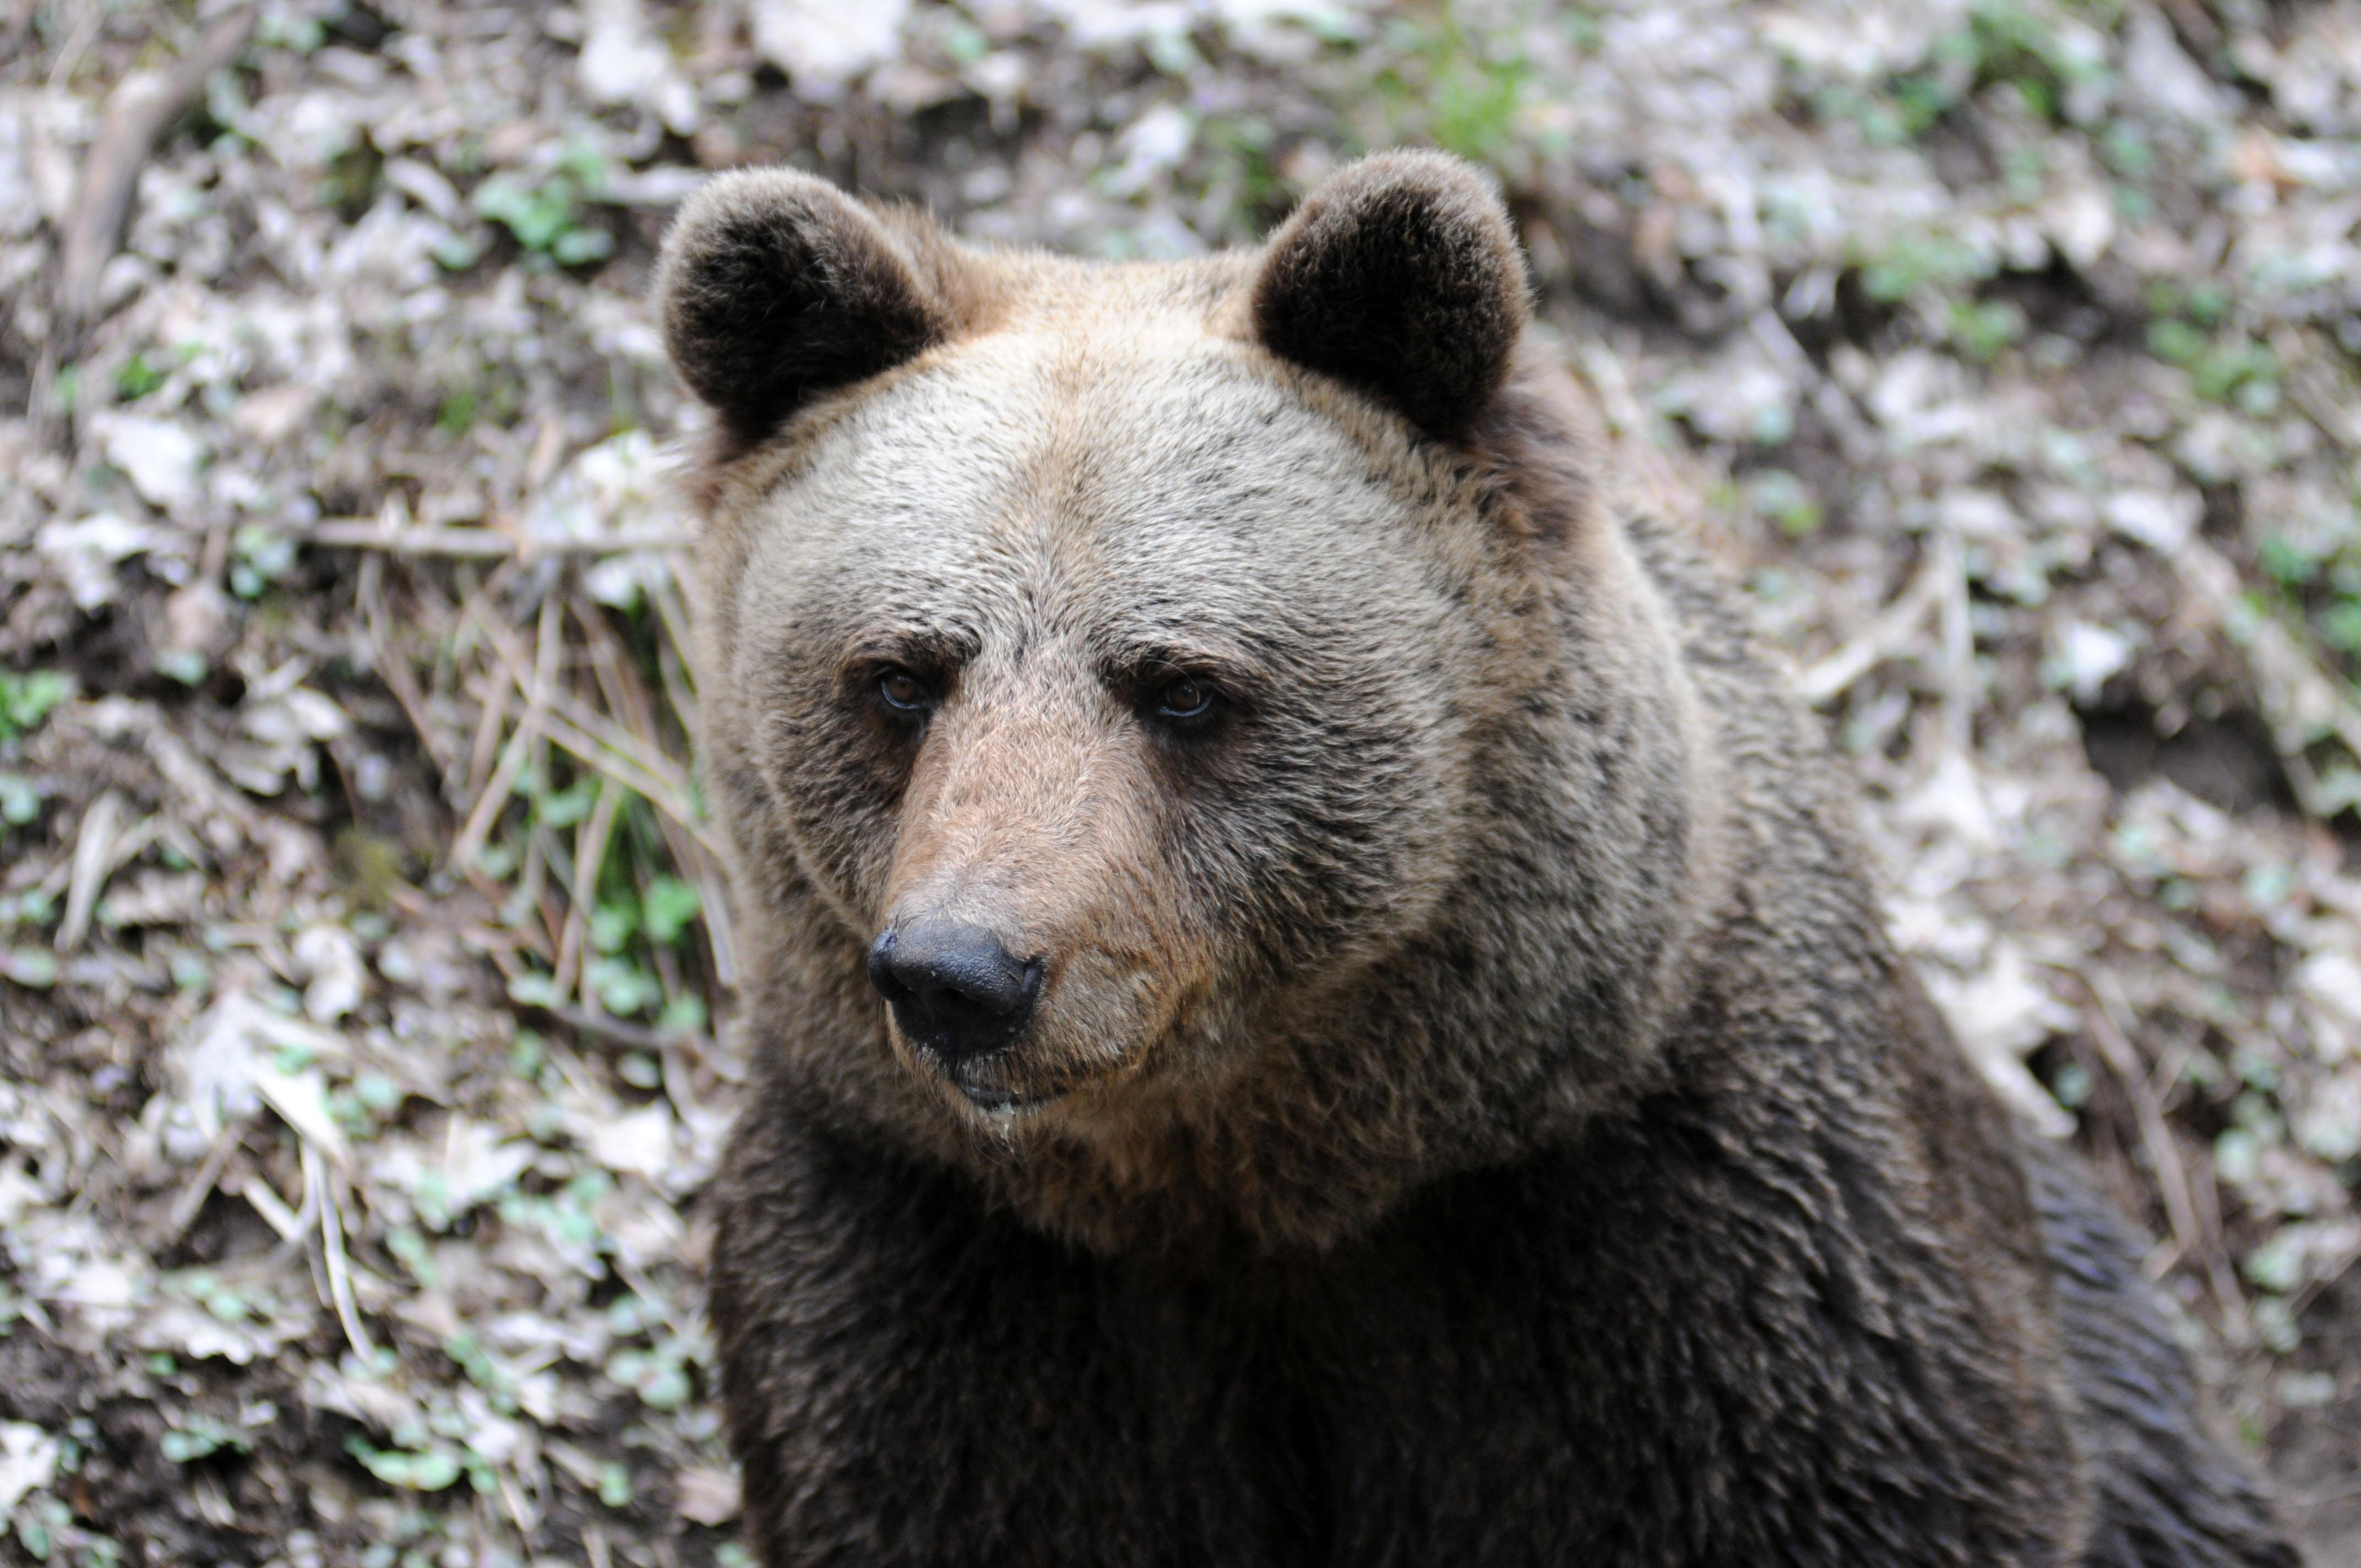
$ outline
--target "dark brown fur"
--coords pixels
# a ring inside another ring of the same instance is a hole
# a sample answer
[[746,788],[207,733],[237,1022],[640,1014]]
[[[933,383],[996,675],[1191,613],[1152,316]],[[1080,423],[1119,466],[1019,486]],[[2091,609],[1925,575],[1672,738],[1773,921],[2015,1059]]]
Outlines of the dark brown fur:
[[667,342],[683,379],[721,415],[732,456],[760,442],[813,398],[889,369],[951,334],[961,302],[945,283],[938,258],[944,246],[930,227],[863,208],[822,181],[784,170],[743,177],[728,203],[707,203],[674,238],[657,283]]
[[1434,153],[1397,152],[1363,159],[1306,199],[1271,237],[1252,299],[1255,332],[1273,353],[1349,383],[1396,407],[1414,424],[1436,435],[1458,437],[1497,394],[1528,313],[1521,254],[1498,199],[1470,180],[1466,167]]
[[[1717,580],[1661,525],[1613,504],[1571,386],[1521,341],[1524,280],[1495,198],[1445,159],[1371,159],[1310,200],[1264,257],[1132,269],[959,250],[907,219],[891,254],[928,258],[917,282],[882,264],[781,315],[760,302],[773,264],[703,267],[712,236],[824,233],[871,247],[862,210],[741,179],[692,207],[666,249],[664,312],[684,371],[749,445],[706,468],[705,766],[733,845],[750,952],[740,1032],[755,1080],[726,1165],[711,1302],[754,1545],[769,1564],[1516,1564],[2222,1568],[2293,1563],[2247,1481],[2201,1433],[2186,1366],[2155,1316],[2122,1230],[2060,1156],[2030,1146],[1969,1069],[1883,935],[1850,832],[1841,773]],[[980,1112],[902,1038],[862,975],[870,938],[913,911],[980,924],[1049,967],[1038,1018],[990,1068],[1022,1113]],[[843,322],[918,320],[898,361],[848,378]],[[1175,730],[1153,708],[1176,667],[1226,694],[1219,724]],[[917,671],[938,697],[921,725],[878,708],[876,671]]]

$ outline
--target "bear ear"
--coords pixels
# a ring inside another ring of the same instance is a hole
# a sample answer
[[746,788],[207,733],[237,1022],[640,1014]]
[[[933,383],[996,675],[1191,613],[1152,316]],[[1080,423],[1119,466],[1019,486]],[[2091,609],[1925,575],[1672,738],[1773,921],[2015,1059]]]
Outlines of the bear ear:
[[1525,269],[1509,216],[1493,187],[1473,167],[1439,152],[1399,151],[1370,156],[1347,167],[1311,192],[1273,236],[1253,289],[1254,333],[1268,350],[1298,365],[1333,376],[1391,404],[1427,433],[1448,439],[1461,436],[1500,389],[1529,311]]
[[719,413],[731,438],[747,446],[759,443],[811,400],[901,364],[950,335],[952,320],[934,258],[920,255],[919,221],[888,222],[823,181],[789,170],[732,171],[708,182],[686,202],[664,238],[653,290],[673,364],[693,391]]

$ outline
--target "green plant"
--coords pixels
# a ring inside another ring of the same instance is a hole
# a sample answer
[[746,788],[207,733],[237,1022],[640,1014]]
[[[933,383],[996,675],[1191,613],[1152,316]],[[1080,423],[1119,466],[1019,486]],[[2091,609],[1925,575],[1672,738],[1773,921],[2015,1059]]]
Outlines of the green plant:
[[34,782],[15,773],[0,773],[0,823],[11,827],[20,827],[30,823],[38,816],[42,792]]
[[1899,235],[1861,268],[1861,281],[1864,293],[1880,303],[1896,303],[1926,290],[1946,291],[1980,282],[1993,272],[1997,262],[1979,248],[1955,237],[1938,233],[1919,231]]
[[1900,75],[1891,83],[1890,95],[1909,135],[1918,136],[1963,102],[1988,88],[2003,84],[2014,90],[2030,115],[2055,123],[2067,118],[2072,91],[2104,80],[2109,71],[2103,59],[2076,49],[2046,16],[2015,0],[1985,0],[1973,7],[1965,27],[1936,41],[1924,68]]
[[437,413],[435,427],[444,435],[454,438],[464,435],[477,422],[478,400],[473,390],[462,389],[447,396]]
[[584,977],[586,986],[594,991],[608,1012],[622,1018],[636,1015],[663,1002],[665,994],[660,981],[637,963],[626,958],[601,957],[586,967]]
[[334,208],[346,223],[356,222],[365,214],[379,192],[386,158],[365,138],[332,159],[322,180],[319,193],[323,204]]
[[123,401],[135,401],[148,395],[163,384],[166,375],[151,366],[144,354],[137,353],[117,368],[115,378],[117,399]]
[[1263,115],[1248,115],[1237,116],[1208,116],[1199,126],[1198,145],[1207,165],[1206,184],[1209,195],[1219,195],[1225,228],[1244,243],[1266,231],[1286,212],[1290,194],[1274,161],[1278,132]]
[[677,941],[689,923],[701,912],[701,898],[695,886],[673,876],[659,875],[651,880],[642,900],[642,924],[651,940],[668,947]]
[[599,787],[596,778],[583,776],[566,787],[541,795],[536,803],[536,817],[544,825],[553,828],[570,828],[579,823],[589,815],[596,802]]
[[29,990],[46,990],[56,983],[60,972],[57,956],[46,948],[19,947],[0,950],[0,979]]
[[418,1450],[378,1449],[357,1436],[347,1437],[346,1450],[367,1468],[372,1475],[388,1486],[417,1491],[439,1491],[457,1482],[466,1468],[461,1460],[441,1444]]
[[1835,83],[1817,88],[1809,99],[1813,116],[1824,125],[1851,122],[1871,145],[1883,147],[1898,146],[1923,132],[1940,113],[1940,107],[1862,89],[1849,83]]
[[2213,402],[2237,400],[2253,412],[2267,412],[2276,405],[2279,366],[2277,354],[2268,345],[2232,327],[2210,332],[2192,321],[2168,316],[2150,321],[2147,334],[2148,349],[2158,359],[2189,372],[2196,394]]
[[268,587],[282,579],[293,567],[297,554],[295,543],[286,535],[259,524],[245,524],[235,531],[232,537],[232,555],[228,574],[229,587],[237,597],[247,599],[258,598]]
[[207,1415],[194,1414],[165,1432],[158,1444],[162,1457],[176,1464],[187,1464],[226,1449],[238,1453],[251,1453],[252,1442],[244,1431]]
[[1756,474],[1749,488],[1749,497],[1755,510],[1792,538],[1800,538],[1817,530],[1824,520],[1821,507],[1807,487],[1793,472],[1773,467]]
[[1519,27],[1499,27],[1479,34],[1465,25],[1455,0],[1444,0],[1435,6],[1400,16],[1386,36],[1395,60],[1378,72],[1375,86],[1392,106],[1397,137],[1424,140],[1478,163],[1492,163],[1509,146],[1535,71],[1523,53]]
[[55,707],[73,694],[74,683],[72,677],[60,671],[41,670],[21,673],[0,670],[0,741],[15,740],[38,728]]
[[2021,341],[2029,324],[2022,309],[2011,302],[1967,300],[1953,302],[1950,317],[1950,336],[1964,354],[1978,362],[1989,362],[2004,349]]
[[649,1349],[627,1348],[617,1352],[603,1367],[609,1379],[635,1392],[647,1406],[657,1410],[672,1410],[686,1403],[694,1391],[686,1368],[693,1352],[687,1342],[675,1335],[664,1335]]
[[478,215],[503,225],[527,252],[545,256],[561,266],[575,266],[603,259],[614,251],[612,234],[586,221],[585,204],[607,184],[604,162],[594,151],[571,149],[550,173],[536,182],[519,173],[495,172],[476,188],[470,202]]

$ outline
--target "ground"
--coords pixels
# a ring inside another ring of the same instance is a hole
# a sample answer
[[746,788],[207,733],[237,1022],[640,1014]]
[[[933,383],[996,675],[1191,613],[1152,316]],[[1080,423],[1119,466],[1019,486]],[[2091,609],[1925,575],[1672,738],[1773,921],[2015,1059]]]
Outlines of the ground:
[[732,945],[689,754],[687,524],[665,470],[688,419],[642,302],[666,213],[704,170],[782,159],[935,209],[970,236],[1124,258],[1249,241],[1343,158],[1397,141],[1445,146],[1498,171],[1530,246],[1545,317],[1609,415],[1627,470],[1741,573],[1861,783],[1894,929],[1981,1065],[2028,1116],[2088,1148],[2115,1196],[2160,1238],[2151,1265],[2319,1564],[2361,1560],[2361,710],[2352,681],[2361,641],[2361,5],[2349,0],[1647,0],[1374,7],[1321,0],[590,0],[579,5],[283,0],[256,6],[41,0],[0,15],[0,1560],[69,1563],[691,1564],[742,1561],[697,1295],[708,1176],[739,1074],[723,1047]]

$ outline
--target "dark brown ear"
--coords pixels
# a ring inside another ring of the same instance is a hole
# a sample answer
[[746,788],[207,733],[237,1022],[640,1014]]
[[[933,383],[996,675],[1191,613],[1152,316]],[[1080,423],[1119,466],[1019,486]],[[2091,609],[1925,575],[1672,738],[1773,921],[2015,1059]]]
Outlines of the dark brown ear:
[[730,434],[745,445],[759,443],[812,399],[901,364],[950,335],[953,319],[935,269],[914,244],[910,223],[890,224],[822,180],[786,170],[729,172],[707,183],[686,203],[664,239],[653,291],[670,356],[687,386],[719,414]]
[[1439,152],[1399,151],[1371,156],[1348,166],[1311,193],[1271,237],[1251,300],[1255,332],[1273,354],[1345,381],[1392,405],[1427,433],[1448,439],[1460,435],[1499,389],[1529,312],[1525,271],[1508,214],[1493,187],[1471,166]]

